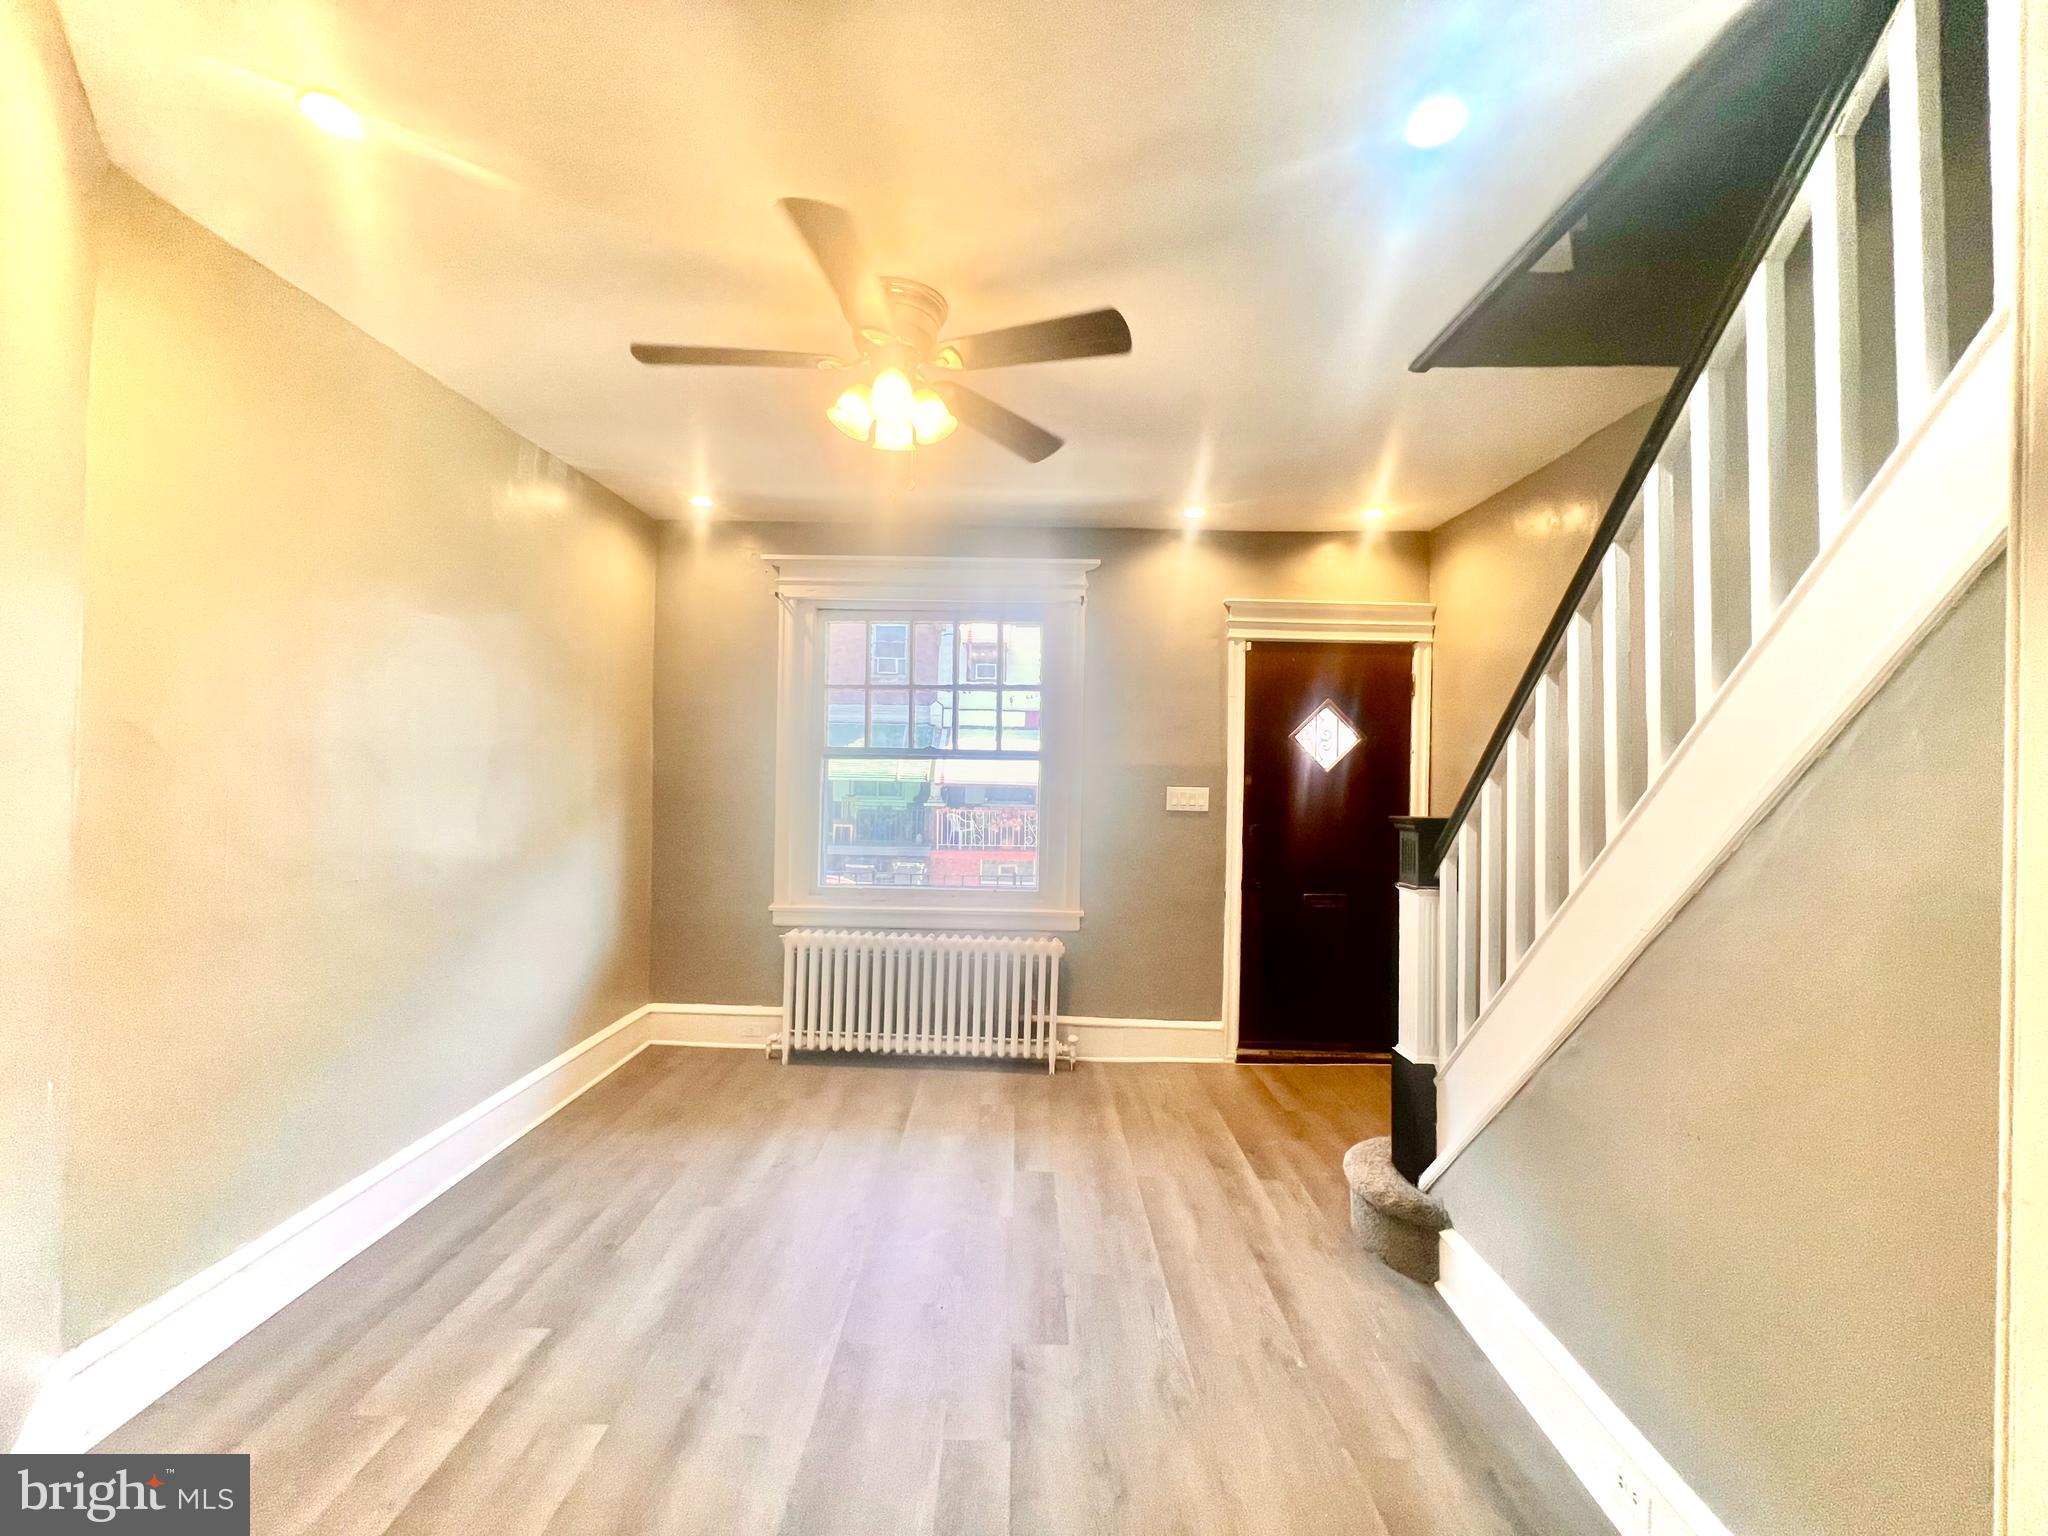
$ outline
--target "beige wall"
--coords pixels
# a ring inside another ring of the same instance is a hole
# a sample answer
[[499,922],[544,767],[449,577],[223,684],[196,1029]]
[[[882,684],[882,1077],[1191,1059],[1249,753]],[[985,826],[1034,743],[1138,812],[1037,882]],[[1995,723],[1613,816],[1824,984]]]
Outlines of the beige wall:
[[1456,804],[1563,594],[1656,411],[1654,403],[1629,414],[1507,489],[1432,531],[1428,537],[1430,599],[1436,606],[1431,805],[1434,814],[1446,815]]
[[1456,1226],[1732,1530],[1827,1536],[1923,1536],[1990,1529],[1998,1116],[2004,571],[1989,572],[1437,1184]]
[[639,513],[582,479],[550,480],[548,462],[504,427],[116,173],[103,195],[89,426],[84,649],[76,841],[83,991],[67,1164],[65,1337],[74,1342],[117,1319],[646,1000],[654,531]]
[[[776,619],[771,574],[752,557],[757,552],[1044,554],[1100,559],[1087,599],[1082,898],[1086,919],[1069,944],[1061,1006],[1071,1014],[1206,1021],[1221,1017],[1225,668],[1223,601],[1229,596],[1424,601],[1427,587],[1421,538],[1410,535],[1307,536],[1155,533],[1130,531],[852,529],[814,525],[666,526],[663,533],[657,638],[654,994],[659,1001],[694,1004],[771,1004],[780,1000],[780,949],[767,912],[772,884]],[[1209,785],[1212,809],[1208,816],[1168,815],[1162,805],[1167,784]]]
[[36,1386],[60,1346],[60,1154],[66,1089],[72,800],[81,618],[80,561],[85,485],[85,432],[94,263],[91,205],[105,165],[53,11],[45,0],[0,0],[0,1235],[0,1450],[12,1444]]

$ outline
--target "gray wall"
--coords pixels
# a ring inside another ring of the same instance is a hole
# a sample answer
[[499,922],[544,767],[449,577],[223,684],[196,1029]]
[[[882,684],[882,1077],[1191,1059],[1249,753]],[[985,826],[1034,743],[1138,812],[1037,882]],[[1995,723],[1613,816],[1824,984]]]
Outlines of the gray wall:
[[1805,1536],[1923,1536],[1989,1529],[1997,1123],[2004,576],[2002,565],[1986,575],[1438,1183],[1457,1227],[1734,1531]]
[[604,489],[563,473],[503,426],[119,174],[100,190],[84,529],[84,636],[73,849],[80,994],[65,1171],[65,1338],[73,1343],[147,1302],[647,999],[654,527]]
[[[1220,1017],[1225,699],[1224,599],[1238,597],[1425,601],[1428,587],[1419,535],[1248,535],[1069,530],[936,530],[879,523],[866,529],[813,525],[666,525],[661,548],[656,667],[654,994],[661,1002],[766,1005],[779,1001],[781,966],[777,932],[771,925],[776,627],[771,577],[754,552],[1049,554],[1100,559],[1087,599],[1082,901],[1087,917],[1069,944],[1061,1005],[1075,1015],[1202,1020]],[[1168,815],[1162,805],[1168,783],[1211,787],[1208,816]]]
[[1436,606],[1431,805],[1435,814],[1447,814],[1465,787],[1508,701],[1642,438],[1657,407],[1653,403],[1632,412],[1506,489],[1428,534],[1429,596]]
[[43,1373],[60,1349],[60,1153],[68,1082],[71,838],[82,606],[80,565],[85,491],[87,389],[94,271],[92,204],[105,164],[53,10],[45,0],[0,0],[0,1451],[11,1445]]

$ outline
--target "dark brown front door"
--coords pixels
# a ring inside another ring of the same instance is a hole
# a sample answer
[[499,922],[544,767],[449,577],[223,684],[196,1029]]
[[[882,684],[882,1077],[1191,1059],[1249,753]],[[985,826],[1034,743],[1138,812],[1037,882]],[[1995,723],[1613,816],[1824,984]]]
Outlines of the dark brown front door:
[[1374,1052],[1390,1051],[1396,1035],[1398,841],[1390,819],[1409,812],[1412,648],[1406,645],[1255,642],[1246,653],[1244,824],[1239,1042],[1243,1049]]

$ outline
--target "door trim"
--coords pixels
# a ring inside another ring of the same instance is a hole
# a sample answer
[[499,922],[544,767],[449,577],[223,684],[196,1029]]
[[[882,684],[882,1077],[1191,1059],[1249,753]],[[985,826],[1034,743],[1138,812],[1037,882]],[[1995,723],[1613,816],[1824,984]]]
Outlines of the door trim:
[[1259,640],[1356,644],[1400,644],[1414,647],[1414,685],[1411,712],[1410,815],[1427,815],[1429,786],[1430,706],[1434,620],[1433,603],[1362,603],[1242,598],[1224,600],[1227,656],[1225,825],[1226,835],[1222,1008],[1227,1059],[1236,1060],[1239,1045],[1243,851],[1246,653]]

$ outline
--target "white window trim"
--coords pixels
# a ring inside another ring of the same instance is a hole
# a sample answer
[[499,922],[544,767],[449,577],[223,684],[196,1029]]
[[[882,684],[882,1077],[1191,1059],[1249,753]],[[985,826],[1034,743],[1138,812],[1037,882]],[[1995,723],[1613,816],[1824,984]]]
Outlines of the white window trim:
[[[837,556],[761,554],[762,562],[774,569],[779,610],[775,862],[771,916],[776,925],[957,931],[1072,932],[1080,928],[1080,777],[1086,578],[1096,560]],[[819,791],[816,776],[823,752],[821,612],[853,609],[954,614],[981,605],[1036,610],[1045,628],[1040,805],[1039,889],[1032,891],[825,887],[818,877]]]

